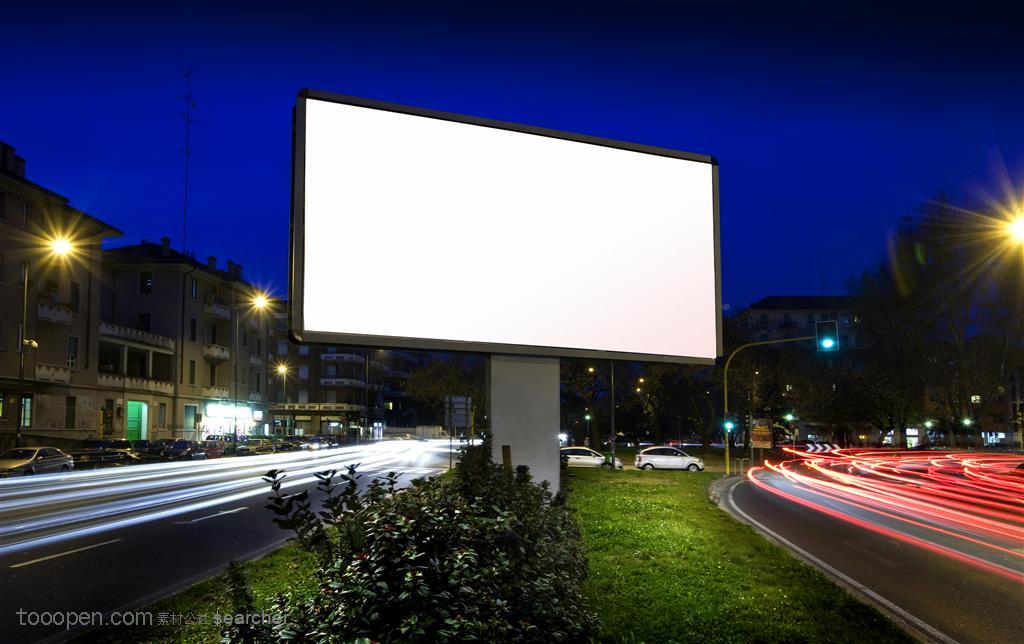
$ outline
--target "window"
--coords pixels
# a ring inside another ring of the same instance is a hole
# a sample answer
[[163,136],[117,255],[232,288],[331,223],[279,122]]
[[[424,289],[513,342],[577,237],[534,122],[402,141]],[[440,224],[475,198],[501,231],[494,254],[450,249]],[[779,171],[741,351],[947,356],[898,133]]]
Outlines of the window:
[[139,294],[151,294],[153,286],[153,275],[151,271],[143,271],[139,273]]
[[309,347],[305,345],[303,345],[299,347],[298,351],[299,355],[309,355]]
[[30,223],[33,211],[33,207],[31,201],[26,200],[23,205],[23,225],[27,227]]
[[196,370],[197,364],[195,360],[189,360],[189,378],[188,380],[189,384],[194,386],[196,383]]
[[247,369],[243,369],[241,375],[241,383],[244,387],[245,386],[247,385],[248,375],[248,371]]
[[258,356],[262,357],[262,339],[258,337],[256,339],[256,349],[255,354]]
[[308,379],[309,375],[309,370],[308,366],[303,365],[298,367],[298,379]]
[[248,331],[244,329],[243,329],[241,338],[241,342],[243,347],[248,347]]
[[33,399],[31,394],[27,395],[24,395],[22,399],[22,404],[21,423],[22,427],[31,427],[32,423],[32,405]]
[[190,288],[190,296],[192,300],[197,300],[198,296],[198,281],[196,278],[192,278]]
[[298,393],[298,403],[308,403],[309,399],[308,390],[300,390]]
[[332,379],[338,377],[338,370],[337,365],[331,364],[325,366],[325,377]]
[[288,355],[288,341],[279,341],[277,347],[277,355]]
[[[0,418],[5,417],[5,412],[6,392],[0,391]],[[0,194],[0,199],[2,199],[2,194]]]
[[69,305],[72,310],[76,314],[80,312],[80,283],[71,280],[69,290]]
[[65,428],[70,429],[74,429],[76,426],[76,397],[72,396],[65,396]]
[[151,314],[147,312],[148,313],[140,313],[138,316],[138,325],[140,330],[146,331],[150,331],[151,325]]
[[209,328],[209,334],[208,332],[209,339],[210,344],[217,344],[217,324],[211,324]]
[[197,342],[197,326],[198,322],[196,318],[192,317],[194,318],[190,318],[189,329],[189,341],[193,342]]
[[258,371],[255,374],[255,389],[258,394],[261,390],[261,375]]
[[70,368],[77,368],[77,360],[79,352],[79,340],[77,336],[68,335],[66,343],[66,366]]
[[209,385],[214,388],[217,384],[217,366],[214,364],[209,364]]
[[184,425],[184,429],[189,430],[196,430],[197,406],[195,405],[184,405]]
[[166,423],[167,407],[166,403],[158,403],[158,427],[163,428],[167,427]]

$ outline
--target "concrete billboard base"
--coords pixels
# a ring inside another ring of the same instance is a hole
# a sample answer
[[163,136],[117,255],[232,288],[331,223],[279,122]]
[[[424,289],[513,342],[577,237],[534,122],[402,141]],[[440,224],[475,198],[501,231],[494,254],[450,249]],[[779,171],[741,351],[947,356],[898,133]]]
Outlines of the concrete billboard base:
[[502,446],[510,446],[512,466],[528,465],[534,481],[548,480],[552,493],[559,491],[560,458],[558,437],[560,418],[560,362],[558,358],[500,355],[492,355],[489,359],[488,372],[491,430],[493,438],[493,457],[496,463],[502,463]]

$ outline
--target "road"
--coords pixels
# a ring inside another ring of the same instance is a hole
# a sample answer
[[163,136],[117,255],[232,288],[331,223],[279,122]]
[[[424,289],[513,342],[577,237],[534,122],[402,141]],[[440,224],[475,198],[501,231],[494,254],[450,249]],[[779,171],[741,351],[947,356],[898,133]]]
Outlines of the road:
[[1024,628],[1024,485],[1010,473],[1022,457],[849,451],[816,458],[801,458],[752,470],[747,478],[730,488],[724,499],[727,510],[786,544],[880,604],[929,639],[948,642],[1020,642]]
[[4,592],[0,596],[0,632],[7,643],[66,639],[63,627],[22,626],[29,612],[99,611],[105,613],[141,607],[221,570],[228,561],[250,559],[275,548],[291,536],[271,522],[272,514],[264,508],[269,489],[261,477],[272,468],[286,471],[285,493],[316,488],[313,473],[359,463],[364,487],[375,476],[399,471],[403,481],[438,473],[449,466],[448,441],[394,441],[362,446],[180,463],[159,463],[44,476],[0,480],[0,567],[3,571]]

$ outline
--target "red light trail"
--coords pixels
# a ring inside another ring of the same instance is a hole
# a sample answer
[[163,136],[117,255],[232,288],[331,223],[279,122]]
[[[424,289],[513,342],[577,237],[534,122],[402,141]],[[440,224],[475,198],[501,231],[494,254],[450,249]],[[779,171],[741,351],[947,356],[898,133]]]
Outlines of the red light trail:
[[754,468],[747,474],[750,481],[762,490],[833,517],[1024,583],[1024,468],[1024,456],[1004,454],[845,449],[826,454],[811,454],[786,448],[795,459]]

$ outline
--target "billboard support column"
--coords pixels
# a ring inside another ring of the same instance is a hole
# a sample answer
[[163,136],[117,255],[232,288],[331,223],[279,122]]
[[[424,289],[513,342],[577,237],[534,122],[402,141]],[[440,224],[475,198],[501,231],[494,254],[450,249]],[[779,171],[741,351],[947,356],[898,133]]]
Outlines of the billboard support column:
[[560,378],[560,362],[558,358],[500,355],[490,355],[488,363],[489,398],[493,459],[500,463],[502,446],[510,446],[513,465],[527,465],[535,483],[547,479],[553,494],[559,490],[560,462],[559,458]]

